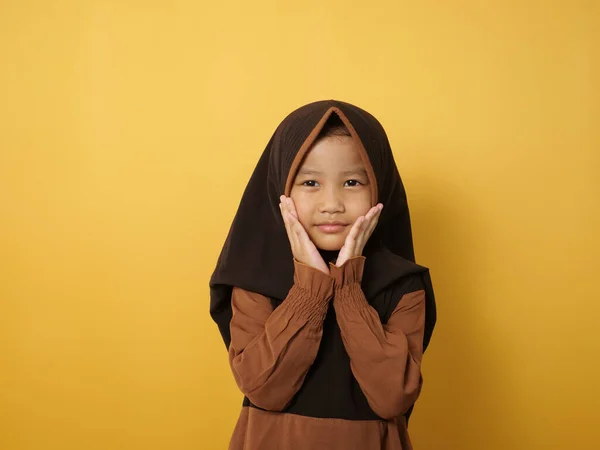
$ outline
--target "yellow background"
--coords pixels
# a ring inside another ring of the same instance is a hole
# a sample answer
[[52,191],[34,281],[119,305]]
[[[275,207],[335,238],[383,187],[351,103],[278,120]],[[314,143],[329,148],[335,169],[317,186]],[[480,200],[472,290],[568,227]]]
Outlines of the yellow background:
[[208,280],[245,184],[273,130],[289,111],[314,99],[335,98],[353,102],[376,114],[388,131],[409,195],[418,261],[431,268],[439,305],[439,324],[424,362],[425,387],[411,425],[416,450],[597,449],[600,441],[599,413],[600,226],[599,51],[599,1],[269,1],[46,1],[0,0],[0,449],[4,450],[159,450],[225,449],[242,401],[228,368],[226,350],[208,314]]

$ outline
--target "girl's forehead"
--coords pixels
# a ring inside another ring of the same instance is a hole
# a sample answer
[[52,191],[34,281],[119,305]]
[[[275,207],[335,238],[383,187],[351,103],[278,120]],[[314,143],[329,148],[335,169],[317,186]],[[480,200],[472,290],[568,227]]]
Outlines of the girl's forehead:
[[326,166],[330,168],[335,168],[347,166],[355,166],[364,167],[361,157],[359,148],[356,142],[351,137],[342,137],[334,136],[321,139],[314,144],[303,160],[300,166],[300,170],[308,166],[317,165],[322,166]]

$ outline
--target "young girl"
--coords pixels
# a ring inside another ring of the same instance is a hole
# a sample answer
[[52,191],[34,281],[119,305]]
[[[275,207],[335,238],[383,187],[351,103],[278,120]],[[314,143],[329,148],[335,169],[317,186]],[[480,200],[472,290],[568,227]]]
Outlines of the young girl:
[[353,105],[338,101],[322,101],[305,105],[289,115],[276,130],[259,161],[247,187],[211,279],[211,313],[225,341],[234,378],[245,396],[242,411],[229,446],[230,450],[411,450],[406,421],[422,387],[421,361],[435,325],[435,303],[428,269],[415,264],[407,199],[384,129],[372,115]]

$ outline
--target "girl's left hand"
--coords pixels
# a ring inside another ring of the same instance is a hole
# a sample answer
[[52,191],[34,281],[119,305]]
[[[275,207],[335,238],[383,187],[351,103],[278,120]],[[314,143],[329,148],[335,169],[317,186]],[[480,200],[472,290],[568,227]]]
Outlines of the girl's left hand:
[[367,242],[374,230],[378,222],[383,205],[379,203],[368,211],[365,216],[361,216],[357,219],[346,238],[344,245],[340,251],[336,262],[336,266],[340,267],[349,259],[357,256],[361,256],[364,248]]

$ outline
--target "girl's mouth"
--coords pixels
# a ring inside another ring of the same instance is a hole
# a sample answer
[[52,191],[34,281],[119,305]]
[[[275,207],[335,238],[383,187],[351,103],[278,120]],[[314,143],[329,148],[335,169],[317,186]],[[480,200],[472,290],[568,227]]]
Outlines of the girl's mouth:
[[333,234],[342,232],[347,226],[347,225],[340,222],[332,222],[330,223],[322,223],[317,225],[318,229],[322,232],[330,234]]

